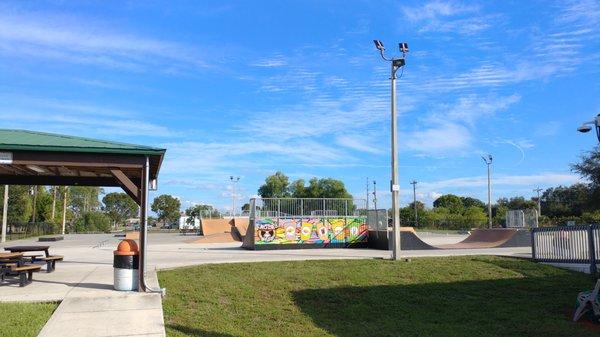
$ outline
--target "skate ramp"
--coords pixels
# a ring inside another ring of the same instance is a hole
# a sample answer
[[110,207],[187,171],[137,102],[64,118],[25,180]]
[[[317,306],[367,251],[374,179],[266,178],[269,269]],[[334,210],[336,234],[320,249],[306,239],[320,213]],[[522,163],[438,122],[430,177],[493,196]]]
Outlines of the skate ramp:
[[249,225],[249,218],[235,218],[234,221],[234,226],[239,232],[242,237],[246,235],[247,229]]
[[465,249],[488,248],[526,247],[531,246],[531,235],[529,230],[521,229],[510,229],[499,228],[495,229],[476,229],[464,240],[456,244],[442,245],[437,246],[438,248],[445,249]]
[[201,224],[202,232],[203,236],[210,236],[215,234],[230,233],[231,229],[230,219],[202,219]]
[[[444,249],[470,249],[493,248],[524,247],[531,247],[531,235],[529,230],[523,229],[476,229],[464,240],[456,244],[438,245],[434,246],[427,243],[417,236],[414,230],[406,229],[401,229],[401,250],[421,250]],[[369,231],[369,244],[371,248],[392,250],[391,241],[387,239],[392,237],[394,232],[390,231]]]
[[243,242],[245,236],[249,225],[249,219],[247,218],[235,218],[233,222],[233,226],[231,228],[231,234],[232,238],[236,241]]

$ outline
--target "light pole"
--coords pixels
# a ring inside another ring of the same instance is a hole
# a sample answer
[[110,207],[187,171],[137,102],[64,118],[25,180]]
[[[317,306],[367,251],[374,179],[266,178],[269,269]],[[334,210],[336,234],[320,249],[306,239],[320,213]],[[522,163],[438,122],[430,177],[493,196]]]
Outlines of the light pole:
[[409,184],[413,185],[413,201],[415,225],[413,226],[417,227],[418,223],[418,213],[416,201],[416,187],[417,181],[414,180]]
[[586,133],[590,131],[594,128],[596,129],[597,138],[600,143],[600,114],[598,114],[592,121],[584,122],[577,130],[582,133]]
[[[379,219],[378,215],[379,213],[377,207],[377,195],[376,182],[374,179],[373,184],[373,201],[375,214],[375,218],[376,230],[377,239],[379,239],[379,230],[380,232]],[[387,230],[387,224],[386,226],[386,232]]]
[[391,167],[391,175],[392,212],[394,240],[392,259],[396,260],[400,260],[400,252],[401,248],[400,239],[399,208],[399,196],[398,171],[397,138],[397,122],[396,99],[396,74],[399,69],[403,69],[405,62],[405,56],[408,51],[408,43],[400,43],[399,48],[402,53],[402,57],[398,58],[386,58],[384,54],[385,48],[383,44],[380,40],[374,40],[374,43],[382,58],[382,59],[391,63],[391,74],[390,78],[391,82]]
[[366,211],[368,217],[369,203],[369,179],[367,176],[366,181]]
[[488,196],[488,223],[490,230],[492,227],[492,216],[491,195],[491,168],[492,160],[493,160],[492,156],[488,154],[487,158],[483,156],[482,157],[483,161],[486,163],[487,167],[487,174]]
[[537,207],[536,222],[536,226],[539,226],[539,216],[541,216],[541,198],[540,193],[543,189],[542,189],[538,187],[532,191],[537,192]]
[[238,181],[239,183],[240,177],[238,177],[230,176],[230,180],[232,183],[232,219],[236,218],[235,217],[235,207],[236,189],[236,185]]

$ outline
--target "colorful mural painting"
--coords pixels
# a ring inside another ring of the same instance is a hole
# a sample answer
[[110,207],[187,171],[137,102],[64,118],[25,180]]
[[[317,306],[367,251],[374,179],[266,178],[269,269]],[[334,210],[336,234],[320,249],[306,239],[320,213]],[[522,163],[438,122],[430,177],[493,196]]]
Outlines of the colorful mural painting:
[[368,231],[366,217],[335,217],[331,218],[325,217],[296,218],[292,217],[288,218],[267,218],[256,219],[256,228],[255,244],[259,245],[274,244],[317,244],[321,245],[336,244],[350,244],[367,242]]

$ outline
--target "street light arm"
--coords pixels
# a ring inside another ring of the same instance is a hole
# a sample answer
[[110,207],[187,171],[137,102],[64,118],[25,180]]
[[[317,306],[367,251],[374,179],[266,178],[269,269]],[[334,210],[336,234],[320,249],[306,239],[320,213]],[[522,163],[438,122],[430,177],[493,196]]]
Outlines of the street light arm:
[[383,60],[388,61],[393,61],[393,59],[386,58],[384,54],[384,51],[382,50],[380,50],[380,54]]

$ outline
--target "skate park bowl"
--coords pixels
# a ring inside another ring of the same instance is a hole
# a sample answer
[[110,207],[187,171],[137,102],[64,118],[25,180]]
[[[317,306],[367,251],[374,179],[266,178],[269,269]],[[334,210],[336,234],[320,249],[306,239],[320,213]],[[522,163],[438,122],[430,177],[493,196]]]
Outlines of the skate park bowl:
[[[499,228],[489,229],[474,229],[469,236],[460,242],[452,244],[436,245],[431,245],[420,238],[415,231],[401,228],[401,250],[422,250],[445,249],[474,249],[497,248],[531,247],[531,231],[528,229]],[[369,248],[388,250],[392,247],[393,234],[392,229],[380,231],[369,231]]]

